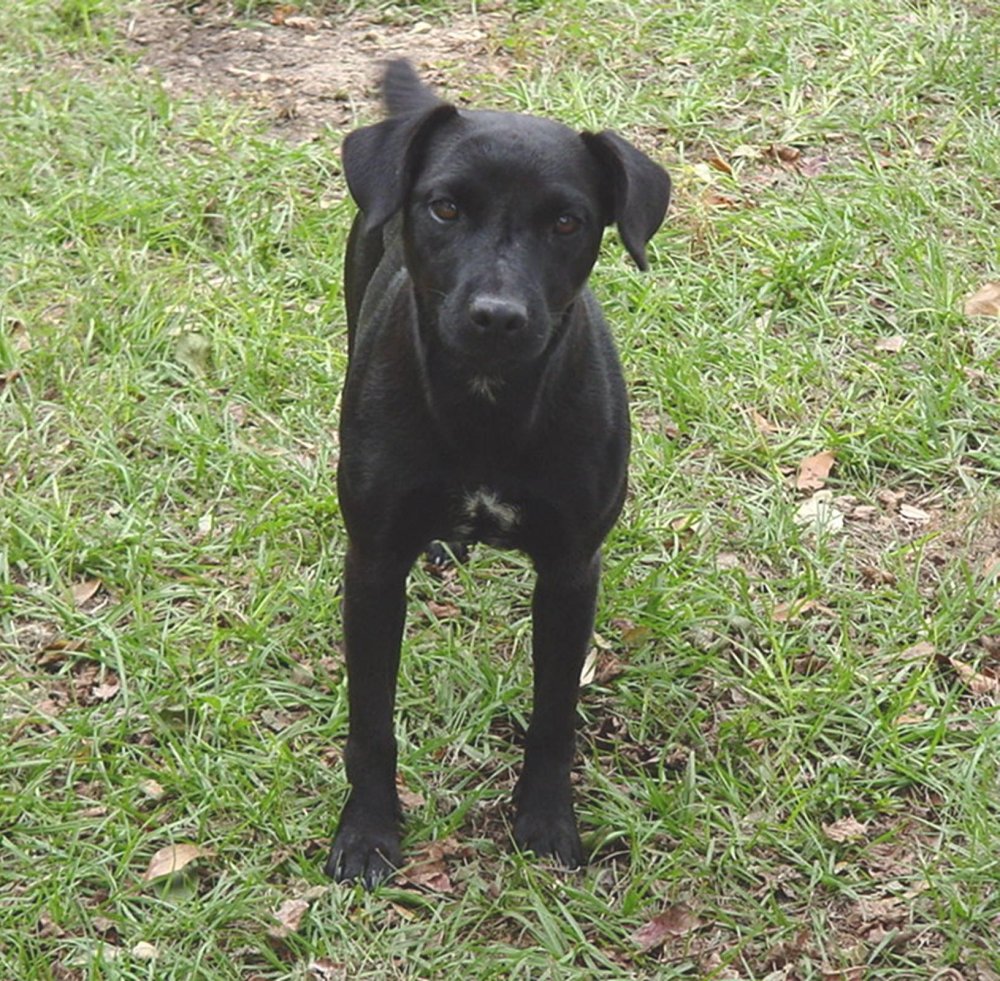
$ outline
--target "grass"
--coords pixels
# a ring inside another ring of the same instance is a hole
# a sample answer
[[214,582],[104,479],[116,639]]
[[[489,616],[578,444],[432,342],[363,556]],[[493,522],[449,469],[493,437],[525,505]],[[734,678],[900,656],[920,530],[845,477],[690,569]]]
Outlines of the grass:
[[[634,272],[611,234],[593,282],[618,335],[632,394],[636,441],[627,511],[608,543],[597,647],[608,676],[583,690],[577,808],[594,861],[582,876],[559,875],[510,852],[505,821],[529,707],[527,562],[484,548],[447,581],[415,570],[399,701],[400,771],[408,791],[409,877],[372,895],[325,884],[320,868],[345,785],[339,754],[346,722],[336,586],[345,543],[333,489],[338,398],[346,357],[339,270],[351,210],[337,169],[338,132],[296,147],[265,136],[262,122],[230,104],[189,100],[138,74],[116,31],[118,0],[31,1],[1,11],[0,223],[0,978],[581,977],[993,978],[1000,972],[997,557],[1000,553],[998,336],[995,319],[964,317],[962,299],[1000,271],[998,17],[983,4],[889,3],[522,3],[497,40],[513,68],[501,78],[454,72],[453,90],[486,103],[622,130],[666,164],[676,179],[676,197],[645,276]],[[837,454],[828,484],[845,519],[840,531],[804,528],[794,519],[805,495],[790,484],[799,460],[825,448]],[[153,853],[171,843],[193,843],[209,853],[169,880],[141,881]],[[302,895],[311,903],[298,929],[276,938],[274,910]],[[644,950],[634,931],[682,908],[691,913]]]

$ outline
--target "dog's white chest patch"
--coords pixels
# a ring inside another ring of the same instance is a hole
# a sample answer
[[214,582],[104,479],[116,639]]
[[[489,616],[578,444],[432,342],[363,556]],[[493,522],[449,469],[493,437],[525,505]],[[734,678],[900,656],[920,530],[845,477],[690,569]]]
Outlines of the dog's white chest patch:
[[496,492],[486,487],[482,487],[466,494],[462,503],[464,522],[469,531],[481,535],[489,529],[503,535],[510,532],[519,523],[520,513],[517,507],[501,500]]
[[484,399],[489,402],[494,403],[496,400],[497,393],[503,383],[502,378],[495,378],[487,376],[474,376],[469,381],[469,390],[475,395]]

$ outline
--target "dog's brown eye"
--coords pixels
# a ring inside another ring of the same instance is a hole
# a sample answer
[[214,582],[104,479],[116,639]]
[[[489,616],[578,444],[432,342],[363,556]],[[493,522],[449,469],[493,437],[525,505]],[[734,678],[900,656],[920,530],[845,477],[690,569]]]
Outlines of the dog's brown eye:
[[432,201],[430,204],[430,210],[434,218],[443,223],[449,223],[455,221],[459,216],[459,210],[456,204],[452,201],[445,199]]
[[576,232],[581,228],[582,224],[581,220],[569,214],[563,214],[556,219],[553,226],[556,234],[563,236],[572,234]]

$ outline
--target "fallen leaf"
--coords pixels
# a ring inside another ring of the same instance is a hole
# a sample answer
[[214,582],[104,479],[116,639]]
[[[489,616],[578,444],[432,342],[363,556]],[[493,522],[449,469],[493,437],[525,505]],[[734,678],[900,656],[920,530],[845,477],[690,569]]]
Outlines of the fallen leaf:
[[30,350],[32,346],[31,338],[25,325],[18,321],[14,321],[9,328],[9,335],[11,340],[11,344],[14,350],[19,353],[24,353]]
[[335,962],[328,958],[322,958],[318,960],[310,962],[307,968],[311,975],[319,981],[342,981],[348,977],[346,967],[341,963]]
[[[624,664],[609,651],[594,647],[589,651],[581,671],[580,687],[585,687],[593,683],[603,685],[624,673]],[[648,628],[632,628],[636,630],[648,630]]]
[[278,4],[273,8],[270,23],[277,26],[282,26],[285,22],[286,18],[292,16],[297,13],[298,8],[293,4]]
[[975,694],[983,695],[1000,693],[1000,678],[977,671],[971,666],[951,656],[948,661],[960,679],[967,688]]
[[779,427],[771,422],[753,407],[750,407],[748,411],[754,426],[761,435],[768,435],[776,433],[780,431]]
[[924,660],[936,656],[936,649],[935,645],[927,641],[922,641],[903,650],[898,656],[902,660],[906,661],[917,660]]
[[408,788],[403,781],[402,775],[397,774],[396,780],[397,794],[401,804],[407,808],[418,808],[424,806],[426,802],[424,797],[419,793]]
[[1000,317],[1000,282],[988,282],[965,300],[964,307],[964,313],[968,316],[983,316]]
[[823,831],[831,840],[839,843],[863,840],[867,832],[867,827],[864,823],[857,821],[854,817],[849,815],[830,824],[822,824]]
[[427,603],[428,609],[433,616],[438,619],[454,619],[460,617],[460,611],[459,607],[451,603],[440,603],[432,600]]
[[931,516],[927,511],[909,504],[900,504],[899,511],[900,516],[907,520],[917,523],[923,523],[929,520]]
[[267,931],[268,935],[276,939],[282,939],[298,931],[303,917],[309,906],[309,902],[302,898],[286,900],[272,915],[279,921],[277,926],[269,927]]
[[820,490],[801,503],[796,512],[793,519],[795,523],[816,532],[836,533],[842,531],[844,524],[844,514],[834,504],[832,490]]
[[95,687],[91,690],[91,699],[95,701],[107,701],[115,697],[120,692],[120,683],[116,678],[110,682],[99,685]]
[[826,450],[805,458],[800,463],[795,486],[801,490],[818,490],[824,487],[827,478],[835,462],[835,454],[831,451]]
[[162,798],[165,793],[164,789],[156,780],[150,779],[146,779],[139,782],[138,787],[142,793],[153,800],[158,800]]
[[631,939],[643,953],[662,945],[669,937],[682,936],[699,928],[702,924],[699,918],[685,905],[675,905],[669,907],[632,933]]
[[886,338],[882,338],[875,342],[874,349],[880,351],[891,353],[898,353],[902,350],[906,343],[906,338],[900,334]]
[[894,491],[887,489],[883,489],[876,492],[876,498],[881,503],[890,511],[895,511],[899,509],[901,502],[906,498],[906,491]]
[[323,884],[317,884],[308,888],[298,897],[311,903],[317,899],[327,894],[330,890],[331,886]]
[[702,199],[707,206],[735,210],[741,208],[744,204],[739,198],[712,190],[708,190],[702,195]]
[[142,877],[142,881],[149,882],[179,872],[196,859],[207,856],[211,853],[193,844],[167,845],[158,850],[151,859],[148,868]]
[[708,161],[709,166],[729,176],[732,176],[733,172],[732,166],[727,161],[722,158],[717,156],[713,156]]
[[802,157],[796,161],[796,165],[800,173],[808,177],[814,177],[818,176],[826,171],[830,162],[827,156],[821,154],[808,158]]
[[862,564],[859,568],[860,573],[865,583],[871,585],[894,585],[897,581],[897,577],[892,573],[888,571],[872,565]]
[[404,879],[412,884],[437,892],[447,894],[454,892],[454,887],[447,872],[445,862],[439,858],[431,858],[433,859],[410,866],[403,874]]
[[76,583],[71,588],[71,595],[76,606],[81,607],[95,595],[100,589],[103,583],[98,579],[92,579]]
[[597,684],[602,685],[624,673],[624,665],[613,654],[607,653],[602,653],[598,659],[598,666],[595,680]]
[[807,613],[815,612],[827,616],[835,616],[834,611],[830,608],[813,599],[801,599],[779,603],[772,609],[772,619],[776,622],[786,622],[800,619]]
[[767,155],[773,157],[784,163],[792,163],[798,160],[801,155],[801,151],[793,147],[782,145],[771,144],[764,153]]
[[390,905],[391,909],[403,920],[410,922],[417,919],[418,915],[415,911],[395,902],[391,902]]
[[696,162],[692,169],[693,173],[705,184],[714,184],[716,180],[711,168],[706,162]]
[[323,23],[321,18],[303,15],[298,16],[287,16],[284,20],[284,26],[295,29],[311,32],[316,32],[322,27]]

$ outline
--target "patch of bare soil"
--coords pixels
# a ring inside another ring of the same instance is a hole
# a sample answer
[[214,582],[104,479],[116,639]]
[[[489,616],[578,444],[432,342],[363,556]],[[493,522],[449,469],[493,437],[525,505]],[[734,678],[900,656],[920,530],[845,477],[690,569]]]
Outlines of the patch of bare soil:
[[315,17],[288,12],[289,8],[276,6],[268,21],[240,22],[226,4],[204,3],[193,7],[190,3],[139,0],[122,28],[129,48],[139,55],[139,71],[160,77],[168,91],[199,96],[222,96],[252,107],[270,119],[270,134],[298,141],[312,139],[326,126],[342,128],[371,113],[378,63],[385,58],[408,56],[428,82],[439,81],[459,67],[463,75],[506,74],[510,64],[498,41],[511,15],[501,10],[453,15],[445,26],[419,20],[403,23],[380,22],[376,11]]

